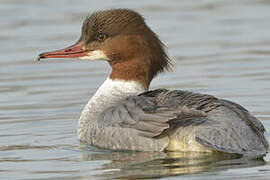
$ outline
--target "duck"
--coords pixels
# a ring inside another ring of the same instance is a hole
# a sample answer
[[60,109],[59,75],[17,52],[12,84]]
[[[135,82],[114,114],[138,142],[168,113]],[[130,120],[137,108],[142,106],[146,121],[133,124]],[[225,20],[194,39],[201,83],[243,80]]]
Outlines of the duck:
[[142,15],[132,9],[109,9],[94,12],[84,20],[79,40],[72,46],[58,50],[45,52],[38,55],[37,60],[48,58],[74,58],[86,60],[98,60],[107,61],[111,68],[111,73],[91,98],[83,110],[78,122],[77,133],[79,141],[88,145],[104,149],[119,150],[168,152],[169,151],[234,154],[254,158],[265,156],[268,151],[269,144],[264,134],[265,129],[262,123],[239,104],[209,95],[180,90],[173,90],[161,89],[149,90],[150,83],[158,74],[171,69],[172,63],[166,52],[165,46],[159,38],[146,23]]

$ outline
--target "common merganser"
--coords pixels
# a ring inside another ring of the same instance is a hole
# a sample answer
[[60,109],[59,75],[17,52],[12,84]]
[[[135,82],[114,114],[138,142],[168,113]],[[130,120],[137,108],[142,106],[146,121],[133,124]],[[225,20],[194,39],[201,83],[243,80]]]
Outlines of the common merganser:
[[164,49],[164,45],[157,36],[146,24],[143,17],[135,11],[127,9],[110,9],[96,12],[86,18],[83,24],[81,36],[78,42],[67,48],[55,51],[45,52],[38,56],[38,60],[42,58],[75,58],[91,60],[106,60],[112,68],[112,72],[90,100],[83,110],[78,123],[78,138],[83,142],[97,147],[115,150],[158,151],[170,151],[220,152],[237,154],[246,156],[261,157],[267,153],[269,145],[264,135],[265,129],[263,125],[243,107],[233,102],[209,95],[177,90],[171,91],[164,89],[160,89],[148,91],[152,79],[159,73],[170,68],[171,62]]

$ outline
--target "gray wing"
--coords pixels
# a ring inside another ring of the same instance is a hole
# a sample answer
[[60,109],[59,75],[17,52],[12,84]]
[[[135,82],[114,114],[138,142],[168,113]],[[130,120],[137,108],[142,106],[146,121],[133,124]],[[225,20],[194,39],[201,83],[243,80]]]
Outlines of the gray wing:
[[[198,142],[204,145],[220,151],[232,153],[245,154],[251,154],[253,156],[260,156],[267,153],[269,146],[268,142],[264,135],[265,129],[261,122],[253,116],[243,107],[233,102],[226,100],[215,98],[214,96],[184,91],[178,91],[159,90],[155,91],[151,91],[141,94],[152,97],[156,97],[158,104],[165,105],[170,105],[175,107],[182,106],[202,111],[207,114],[203,122],[195,127],[195,135]],[[192,121],[194,122],[198,121],[198,118],[192,117]]]
[[268,149],[268,143],[264,136],[265,129],[262,124],[245,109],[241,106],[232,102],[216,98],[212,96],[184,91],[171,91],[160,89],[153,91],[149,91],[134,97],[129,97],[114,107],[112,107],[103,112],[99,122],[99,126],[116,126],[136,129],[139,135],[152,138],[166,135],[166,132],[175,132],[180,133],[192,127],[196,140],[200,143],[208,147],[221,151],[231,153],[246,154],[250,153],[260,156],[266,153]]
[[186,119],[192,117],[201,117],[206,116],[204,112],[189,108],[185,106],[177,107],[159,106],[155,98],[151,97],[139,96],[132,96],[122,101],[115,106],[109,108],[102,113],[98,122],[98,125],[102,127],[119,127],[137,129],[138,135],[146,137],[155,137],[160,135],[174,123],[179,120]]
[[199,143],[216,150],[229,153],[234,153],[244,155],[249,157],[254,158],[260,157],[266,154],[268,150],[268,143],[263,134],[263,131],[259,132],[254,130],[251,126],[246,123],[246,120],[244,120],[236,113],[231,111],[231,109],[225,106],[221,106],[208,114],[208,118],[216,122],[208,126],[201,125],[196,131],[195,135],[196,139]]

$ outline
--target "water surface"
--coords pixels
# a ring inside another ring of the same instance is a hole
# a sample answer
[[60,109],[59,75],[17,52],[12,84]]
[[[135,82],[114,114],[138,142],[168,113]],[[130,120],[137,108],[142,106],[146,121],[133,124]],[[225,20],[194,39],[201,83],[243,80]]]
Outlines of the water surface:
[[270,1],[266,0],[255,1],[251,0],[242,0],[236,1],[222,0],[218,1],[210,0],[199,1],[193,0],[172,0],[126,1],[122,0],[110,1],[101,0],[97,2],[85,0],[78,1],[68,0],[45,0],[41,1],[27,0],[0,0],[0,179],[113,179],[152,178],[173,179],[268,179],[270,175],[270,155],[261,160],[231,159],[227,157],[214,157],[206,154],[186,153],[156,153],[114,152],[101,150],[79,143],[76,136],[76,124],[82,110],[86,103],[110,72],[108,64],[104,62],[90,62],[71,59],[36,62],[35,57],[41,52],[65,47],[72,44],[79,38],[82,21],[89,13],[102,9],[121,7],[132,8],[143,14],[149,26],[157,33],[167,46],[169,55],[174,63],[174,71],[161,75],[153,81],[151,88],[162,88],[190,90],[196,92],[207,93],[234,101],[244,106],[261,120],[268,131],[265,136],[270,140],[270,112],[269,108],[270,100]]

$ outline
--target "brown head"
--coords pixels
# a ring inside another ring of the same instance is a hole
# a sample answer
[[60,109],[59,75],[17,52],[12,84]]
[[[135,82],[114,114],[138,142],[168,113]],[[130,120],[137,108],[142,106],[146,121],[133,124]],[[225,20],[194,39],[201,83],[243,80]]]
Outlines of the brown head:
[[164,49],[164,46],[157,36],[145,23],[143,17],[136,12],[126,9],[114,9],[110,10],[99,11],[86,18],[83,24],[81,36],[78,42],[72,46],[61,50],[43,53],[38,56],[38,60],[41,58],[59,58],[74,57],[82,59],[97,60],[104,60],[108,61],[112,68],[112,72],[110,76],[111,79],[115,79],[139,81],[147,88],[152,80],[158,73],[170,68],[171,63]]

